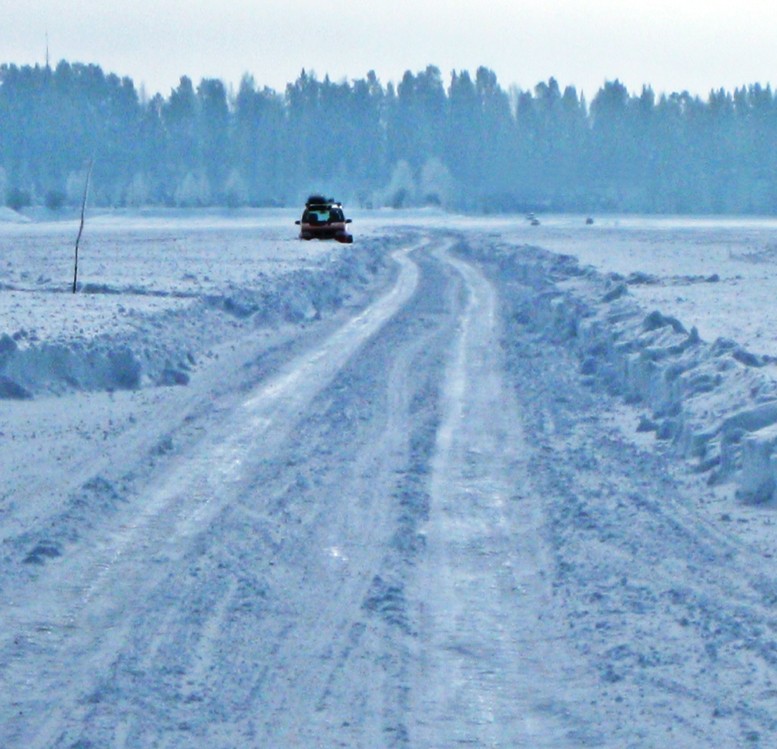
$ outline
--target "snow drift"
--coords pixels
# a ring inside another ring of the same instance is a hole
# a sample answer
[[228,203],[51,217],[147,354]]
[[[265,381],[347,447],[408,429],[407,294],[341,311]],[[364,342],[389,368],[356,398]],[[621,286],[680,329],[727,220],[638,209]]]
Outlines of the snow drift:
[[[641,282],[640,277],[601,272],[580,264],[574,257],[557,254],[534,247],[501,247],[482,258],[490,261],[500,279],[511,289],[506,295],[515,320],[536,329],[542,336],[572,349],[580,363],[580,375],[593,386],[599,386],[647,409],[637,428],[671,444],[678,454],[692,462],[696,470],[709,473],[710,483],[736,479],[740,499],[757,503],[772,499],[777,485],[777,378],[774,358],[753,354],[733,340],[719,338],[710,342],[702,340],[695,328],[687,329],[680,319],[659,310],[647,310],[630,294],[630,287]],[[472,253],[472,247],[461,251]]]
[[[51,338],[34,335],[24,326],[0,329],[0,399],[28,399],[41,394],[57,394],[74,390],[95,391],[186,384],[201,358],[211,356],[213,347],[257,327],[316,320],[344,305],[356,289],[364,287],[383,265],[383,255],[371,247],[357,245],[343,250],[338,244],[337,251],[305,267],[283,268],[278,272],[265,272],[242,283],[230,282],[193,291],[173,287],[165,292],[147,285],[83,284],[79,293],[87,302],[111,300],[113,313],[106,313],[93,330],[78,329]],[[66,295],[65,289],[46,287],[35,292],[35,308],[43,315],[53,314],[47,307],[49,298]],[[22,294],[31,291],[19,284],[7,284],[5,292]]]

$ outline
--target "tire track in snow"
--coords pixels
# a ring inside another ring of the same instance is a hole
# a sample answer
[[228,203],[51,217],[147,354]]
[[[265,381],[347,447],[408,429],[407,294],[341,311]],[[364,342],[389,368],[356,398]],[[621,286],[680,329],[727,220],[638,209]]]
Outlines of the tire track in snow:
[[573,714],[574,704],[584,696],[571,693],[564,685],[573,668],[564,659],[564,637],[547,612],[551,604],[550,582],[544,576],[550,565],[539,539],[542,522],[541,507],[529,481],[519,411],[504,377],[496,293],[484,276],[468,263],[441,252],[440,257],[463,278],[467,296],[445,375],[442,418],[431,468],[431,516],[425,529],[427,545],[423,566],[411,587],[419,625],[416,670],[410,680],[411,704],[410,746],[443,748],[459,745],[532,748],[578,746],[585,725]]
[[[0,680],[8,700],[0,709],[0,739],[31,749],[42,749],[68,742],[72,731],[77,739],[80,725],[93,707],[90,701],[96,679],[104,678],[129,636],[133,606],[142,611],[144,594],[162,582],[172,561],[180,560],[196,537],[244,489],[258,460],[278,447],[304,414],[307,404],[328,385],[347,361],[401,309],[417,288],[419,269],[409,257],[413,247],[394,254],[401,270],[392,289],[340,328],[318,347],[295,358],[267,383],[261,384],[223,426],[206,437],[191,454],[178,460],[158,487],[151,487],[146,502],[131,524],[121,525],[104,545],[45,568],[46,575],[29,595],[8,603],[3,613],[0,658],[10,666]],[[13,695],[17,684],[26,683],[25,695]],[[34,715],[17,708],[34,706]],[[39,631],[44,627],[46,643]],[[18,647],[21,639],[28,647]]]
[[[407,566],[406,525],[413,510],[413,486],[422,486],[426,467],[417,463],[416,444],[423,440],[436,411],[436,398],[426,387],[438,380],[440,351],[450,328],[450,312],[445,302],[449,280],[439,272],[439,263],[425,255],[419,259],[423,277],[413,302],[355,360],[334,387],[348,409],[368,393],[379,398],[365,436],[353,446],[354,453],[344,466],[342,447],[336,451],[338,465],[331,470],[339,476],[340,494],[331,505],[322,486],[316,492],[317,504],[322,504],[322,517],[308,524],[312,534],[305,548],[334,550],[343,574],[334,590],[303,588],[294,597],[300,604],[289,629],[274,651],[273,662],[284,664],[282,670],[270,670],[261,691],[262,714],[267,716],[256,735],[260,746],[392,746],[403,715],[405,633],[399,629],[379,592]],[[322,435],[306,428],[295,451],[305,461],[323,449]],[[315,573],[315,555],[309,566],[319,589],[327,576]]]

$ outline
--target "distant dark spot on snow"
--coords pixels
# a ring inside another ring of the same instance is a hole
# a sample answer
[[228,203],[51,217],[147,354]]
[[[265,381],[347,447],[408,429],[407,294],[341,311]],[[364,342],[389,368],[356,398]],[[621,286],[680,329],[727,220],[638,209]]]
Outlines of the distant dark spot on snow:
[[15,352],[18,348],[16,341],[12,337],[7,334],[3,334],[0,338],[0,362],[4,356],[7,356]]
[[95,476],[82,485],[81,492],[72,496],[69,504],[73,508],[92,511],[98,509],[110,511],[123,499],[114,484],[101,476]]
[[406,608],[406,602],[403,588],[401,584],[390,584],[379,576],[375,576],[363,605],[365,610],[378,614],[389,624],[398,627],[404,631],[409,630]]
[[160,440],[156,445],[153,450],[154,454],[158,455],[162,455],[167,454],[173,451],[174,446],[172,437],[169,434]]
[[652,285],[658,283],[657,277],[651,274],[643,272],[632,272],[627,278],[627,283],[631,285]]
[[605,303],[609,303],[618,299],[628,293],[628,287],[623,283],[617,284],[604,295],[603,300]]
[[205,301],[209,306],[227,313],[239,319],[244,319],[249,317],[259,310],[260,306],[253,302],[247,299],[239,300],[231,296],[220,296],[213,295],[205,297]]
[[81,288],[81,292],[88,294],[118,294],[122,293],[120,289],[111,287],[106,284],[86,283]]
[[57,544],[46,541],[40,541],[27,555],[23,561],[26,564],[30,564],[43,565],[47,559],[52,559],[61,556],[61,548]]
[[121,287],[98,283],[86,283],[78,286],[78,290],[85,294],[98,295],[116,295],[161,298],[165,299],[169,298],[184,299],[197,298],[196,294],[190,292],[178,290],[169,290],[151,289],[133,285]]
[[7,377],[0,375],[0,399],[17,400],[28,400],[33,398],[32,393],[14,381]]
[[731,339],[719,337],[713,343],[711,347],[711,355],[717,357],[727,355],[738,347],[737,343]]
[[651,331],[656,330],[662,327],[671,326],[676,333],[687,333],[686,329],[678,319],[672,316],[665,315],[658,311],[653,311],[644,319],[643,326],[646,331]]
[[130,350],[125,348],[117,351],[113,351],[109,353],[108,358],[112,375],[111,379],[115,387],[122,389],[136,389],[140,386],[141,369],[141,365]]
[[190,379],[189,375],[179,369],[167,368],[160,373],[158,384],[163,386],[186,385],[189,383]]
[[[84,739],[80,739],[70,746],[69,749],[94,749],[95,745],[91,741]],[[89,696],[88,701],[90,704],[94,704],[98,703],[101,699],[95,699],[95,695],[93,694]]]
[[743,365],[751,367],[760,367],[764,366],[764,362],[763,358],[756,355],[741,348],[736,348],[731,356]]
[[643,415],[640,419],[640,421],[637,428],[637,432],[643,433],[646,432],[657,431],[658,427],[659,427],[658,423],[648,418]]

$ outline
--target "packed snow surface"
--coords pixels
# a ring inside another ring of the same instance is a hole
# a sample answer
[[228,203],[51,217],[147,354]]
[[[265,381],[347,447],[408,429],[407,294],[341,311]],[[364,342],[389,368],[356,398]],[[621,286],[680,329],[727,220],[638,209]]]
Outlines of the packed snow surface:
[[762,220],[560,216],[471,218],[434,212],[353,211],[354,245],[297,240],[293,211],[113,213],[89,216],[80,248],[78,293],[71,294],[76,221],[24,221],[10,211],[0,216],[0,747],[143,747],[643,747],[774,746],[777,741],[777,527],[773,519],[777,473],[777,222]]

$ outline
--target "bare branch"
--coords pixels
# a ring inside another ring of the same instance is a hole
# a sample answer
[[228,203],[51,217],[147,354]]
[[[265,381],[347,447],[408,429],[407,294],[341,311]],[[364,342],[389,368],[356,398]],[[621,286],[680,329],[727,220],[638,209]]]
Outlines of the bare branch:
[[86,177],[84,190],[81,209],[80,224],[75,246],[74,277],[73,282],[72,293],[76,294],[77,288],[78,264],[78,249],[84,226],[85,218],[85,210],[88,194],[89,185],[94,159],[92,158],[89,162]]

